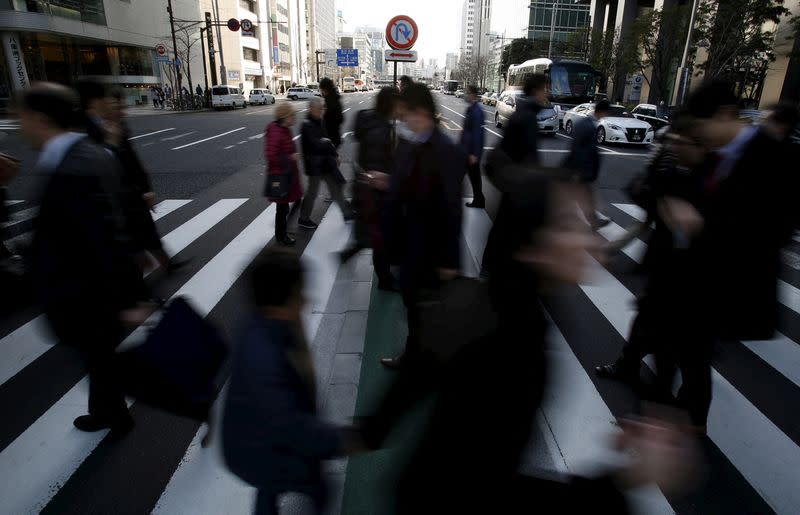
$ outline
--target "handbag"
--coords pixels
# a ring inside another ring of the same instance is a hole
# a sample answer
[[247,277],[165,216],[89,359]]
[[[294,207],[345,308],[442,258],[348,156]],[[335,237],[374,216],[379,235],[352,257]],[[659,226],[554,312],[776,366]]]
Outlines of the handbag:
[[294,165],[288,157],[283,156],[281,157],[284,173],[279,174],[267,172],[267,180],[264,193],[267,198],[275,200],[283,200],[289,197],[294,172]]

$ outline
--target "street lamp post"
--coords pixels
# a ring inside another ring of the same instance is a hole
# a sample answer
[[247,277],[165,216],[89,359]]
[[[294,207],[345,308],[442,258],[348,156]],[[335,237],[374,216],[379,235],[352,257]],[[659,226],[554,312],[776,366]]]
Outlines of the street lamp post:
[[[182,98],[182,79],[179,64],[179,60],[174,23],[174,19],[172,5],[172,0],[168,0],[168,4],[167,8],[169,16],[173,46],[175,60],[174,61],[175,71],[177,79],[177,90],[178,98]],[[182,101],[177,104],[182,107]]]

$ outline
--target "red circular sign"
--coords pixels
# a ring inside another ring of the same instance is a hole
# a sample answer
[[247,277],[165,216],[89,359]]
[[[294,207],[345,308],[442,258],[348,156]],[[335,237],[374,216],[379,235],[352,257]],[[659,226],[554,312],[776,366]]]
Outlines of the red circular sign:
[[227,26],[230,30],[235,32],[239,30],[240,26],[240,24],[239,20],[235,18],[232,18],[227,21]]
[[392,18],[387,24],[385,33],[386,41],[391,48],[398,50],[408,50],[413,47],[418,36],[418,30],[417,25],[413,19],[405,15],[399,15]]
[[167,54],[167,50],[166,46],[162,43],[158,43],[155,48],[156,52],[159,56],[163,56]]

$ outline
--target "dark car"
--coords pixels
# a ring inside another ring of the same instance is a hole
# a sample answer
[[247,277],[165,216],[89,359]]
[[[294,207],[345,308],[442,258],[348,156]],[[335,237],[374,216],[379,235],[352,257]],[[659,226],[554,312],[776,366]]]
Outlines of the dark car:
[[639,104],[630,112],[634,117],[640,120],[648,122],[656,131],[670,124],[669,118],[668,114],[664,108],[651,104]]

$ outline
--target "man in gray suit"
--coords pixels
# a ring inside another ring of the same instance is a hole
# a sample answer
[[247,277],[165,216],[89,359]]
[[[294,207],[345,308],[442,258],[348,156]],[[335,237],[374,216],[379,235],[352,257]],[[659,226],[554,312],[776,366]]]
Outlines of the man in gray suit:
[[88,414],[75,419],[74,426],[83,431],[95,431],[110,428],[113,434],[125,434],[133,424],[114,369],[114,350],[122,339],[124,322],[135,324],[146,318],[146,310],[137,306],[134,284],[141,280],[141,272],[132,260],[123,228],[123,213],[119,203],[119,166],[112,154],[90,140],[85,134],[67,131],[75,123],[77,98],[72,91],[62,85],[42,83],[27,89],[19,99],[19,118],[24,137],[41,153],[36,167],[47,179],[35,225],[31,254],[31,271],[34,293],[59,341],[76,349],[85,363],[90,381]]
[[574,180],[584,186],[584,192],[581,207],[587,221],[594,230],[609,224],[609,219],[600,219],[596,213],[596,205],[592,185],[598,178],[600,167],[600,155],[597,143],[596,136],[598,126],[597,122],[607,115],[610,109],[610,103],[606,100],[600,100],[596,104],[592,113],[577,120],[574,127],[572,144],[570,153],[562,166],[574,171]]

